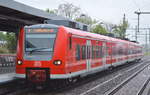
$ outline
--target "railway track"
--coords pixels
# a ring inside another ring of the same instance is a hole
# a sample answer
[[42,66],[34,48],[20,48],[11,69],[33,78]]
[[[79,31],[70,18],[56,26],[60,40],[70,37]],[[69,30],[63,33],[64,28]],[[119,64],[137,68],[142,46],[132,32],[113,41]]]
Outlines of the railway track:
[[[81,95],[88,95],[92,94],[99,95],[104,95],[104,93],[105,93],[109,90],[116,86],[117,85],[123,86],[119,84],[123,81],[125,81],[123,80],[129,77],[129,76],[133,76],[132,75],[135,71],[138,72],[139,70],[138,69],[144,66],[141,65],[146,65],[144,67],[148,66],[145,64],[144,63],[150,62],[148,61],[145,62],[141,63],[143,64],[138,64],[138,65],[127,70],[121,73],[116,75],[112,78],[108,80],[104,81],[104,82],[97,85],[90,89],[89,89],[86,91],[80,94]],[[106,94],[107,95],[113,95],[113,91],[114,92],[118,89],[115,90],[114,88],[113,90]],[[97,90],[100,89],[99,93],[98,90],[95,94],[96,89]]]
[[142,86],[136,95],[143,95],[143,93],[146,87],[150,81],[150,77],[149,77]]
[[[150,64],[148,64],[146,65],[136,72],[126,79],[121,83],[114,88],[110,91],[105,94],[106,95],[113,95],[118,91],[132,79],[145,69],[147,66],[150,66]],[[137,95],[142,95],[142,93],[144,90],[147,84],[149,83],[150,79],[149,77],[148,79],[144,84],[139,91],[138,93],[137,91]]]

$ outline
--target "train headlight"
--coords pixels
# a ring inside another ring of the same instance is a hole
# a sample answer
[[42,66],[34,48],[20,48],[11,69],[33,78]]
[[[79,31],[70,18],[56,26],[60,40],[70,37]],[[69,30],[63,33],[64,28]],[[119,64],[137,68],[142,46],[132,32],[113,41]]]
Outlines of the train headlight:
[[55,60],[53,64],[56,65],[61,65],[62,63],[60,60],[56,60],[56,62]]
[[20,61],[19,59],[17,62],[18,65],[21,65],[22,63],[21,59]]

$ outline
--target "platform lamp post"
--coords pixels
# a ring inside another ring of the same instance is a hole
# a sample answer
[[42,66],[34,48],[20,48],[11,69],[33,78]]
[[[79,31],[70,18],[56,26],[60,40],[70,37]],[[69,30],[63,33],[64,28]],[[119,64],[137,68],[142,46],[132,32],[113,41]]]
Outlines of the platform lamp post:
[[138,16],[138,23],[137,28],[137,32],[139,32],[139,28],[140,22],[139,23],[140,17],[141,12],[135,11],[135,14],[139,15]]
[[[135,14],[137,14],[138,15],[138,27],[137,27],[137,32],[139,32],[139,25],[140,25],[139,20],[140,20],[140,14],[150,14],[150,12],[139,12],[139,11],[135,11]],[[149,31],[150,32],[150,31]],[[150,36],[150,35],[149,35]],[[150,41],[150,40],[149,40]],[[150,43],[150,42],[149,43]]]
[[140,21],[139,23],[140,18],[140,14],[150,14],[150,12],[145,12],[135,11],[134,13],[138,15],[138,31],[139,33],[139,29]]

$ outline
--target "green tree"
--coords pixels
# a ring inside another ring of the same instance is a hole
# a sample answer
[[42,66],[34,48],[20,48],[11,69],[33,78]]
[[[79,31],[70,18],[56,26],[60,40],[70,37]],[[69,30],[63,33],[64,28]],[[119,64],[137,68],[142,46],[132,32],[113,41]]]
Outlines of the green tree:
[[108,33],[105,28],[100,25],[96,25],[92,30],[93,33],[95,33],[103,35],[107,35]]
[[94,21],[90,16],[86,15],[82,15],[84,16],[77,17],[75,20],[82,23],[89,25],[95,24],[97,22],[94,18]]
[[50,10],[48,7],[45,11],[51,14],[55,14],[58,15],[58,10],[56,9]]
[[3,33],[5,32],[0,32],[0,40],[4,40],[2,41],[6,40],[6,34]]
[[[0,48],[0,52],[1,54],[5,54],[8,53],[8,50],[5,44],[3,45],[1,45]],[[5,32],[0,32],[0,41],[6,41],[7,36],[6,38],[6,34],[3,33]]]
[[115,27],[114,28],[113,33],[115,33],[115,35],[118,35],[116,36],[122,39],[124,39],[125,38],[126,30],[129,26],[129,25],[128,21],[123,21],[125,22],[121,23]]
[[7,33],[6,35],[6,39],[7,43],[6,46],[9,51],[9,53],[15,53],[16,52],[17,40],[15,34],[16,33]]

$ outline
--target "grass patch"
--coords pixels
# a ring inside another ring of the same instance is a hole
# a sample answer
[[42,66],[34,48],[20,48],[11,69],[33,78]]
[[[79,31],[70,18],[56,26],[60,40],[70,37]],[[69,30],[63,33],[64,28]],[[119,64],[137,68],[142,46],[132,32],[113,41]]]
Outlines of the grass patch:
[[149,56],[150,54],[150,52],[145,52],[144,54],[145,56]]
[[4,47],[0,47],[0,54],[5,54],[9,53],[8,49]]

